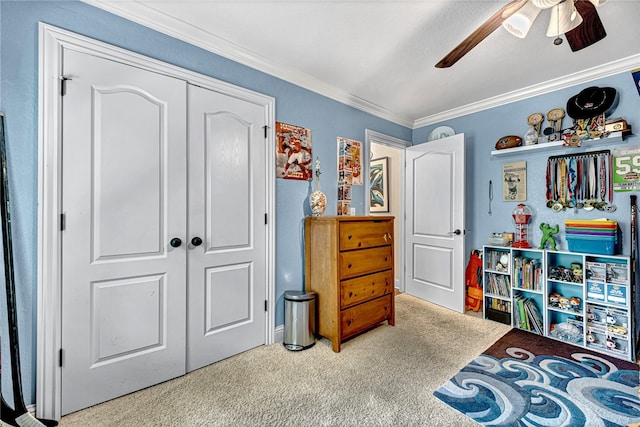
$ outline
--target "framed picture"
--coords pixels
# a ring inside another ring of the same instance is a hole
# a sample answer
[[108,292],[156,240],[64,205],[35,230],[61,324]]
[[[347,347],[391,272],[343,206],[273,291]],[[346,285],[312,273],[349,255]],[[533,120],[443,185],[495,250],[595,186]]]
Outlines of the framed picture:
[[370,160],[370,212],[389,212],[389,197],[388,174],[388,157]]
[[503,201],[526,201],[526,162],[516,162],[503,164]]

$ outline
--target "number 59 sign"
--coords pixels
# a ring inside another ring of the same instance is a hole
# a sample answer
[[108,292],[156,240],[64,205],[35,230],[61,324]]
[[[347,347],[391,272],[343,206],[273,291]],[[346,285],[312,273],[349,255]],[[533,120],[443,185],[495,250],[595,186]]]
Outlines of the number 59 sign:
[[636,191],[640,190],[640,147],[633,147],[628,149],[617,149],[613,151],[614,158],[613,167],[613,187],[615,192]]

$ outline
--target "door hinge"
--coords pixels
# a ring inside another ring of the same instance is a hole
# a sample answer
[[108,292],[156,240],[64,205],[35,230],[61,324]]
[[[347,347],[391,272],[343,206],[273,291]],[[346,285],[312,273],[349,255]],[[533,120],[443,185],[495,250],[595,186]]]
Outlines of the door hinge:
[[266,300],[264,301],[265,305],[264,303],[265,312],[269,311],[268,310],[268,301]]
[[264,216],[265,225],[269,224],[268,223],[268,215],[266,212]]
[[269,128],[266,124],[264,127],[263,125],[264,133],[264,138],[267,138],[268,136],[268,130]]
[[66,83],[68,80],[72,80],[71,78],[64,76],[60,76],[59,78],[61,81],[61,96],[65,96],[66,94]]
[[62,367],[63,365],[63,349],[59,349],[59,367]]
[[63,231],[65,230],[66,226],[66,216],[63,212],[61,215],[60,213],[60,230]]

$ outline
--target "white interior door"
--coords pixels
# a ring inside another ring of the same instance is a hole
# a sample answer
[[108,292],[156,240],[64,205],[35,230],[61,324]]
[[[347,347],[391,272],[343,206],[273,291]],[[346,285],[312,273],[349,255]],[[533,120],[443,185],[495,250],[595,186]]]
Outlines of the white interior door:
[[64,228],[62,235],[62,414],[68,413],[180,375],[185,372],[186,284],[186,246],[172,247],[169,242],[174,238],[186,239],[186,85],[183,81],[75,51],[66,50],[64,54],[64,74],[69,77],[63,98],[62,201]]
[[465,154],[463,133],[411,147],[406,149],[406,222],[405,226],[406,290],[409,294],[459,312],[464,312],[464,259],[465,255],[464,234]]
[[187,371],[193,370],[265,343],[266,307],[266,201],[265,162],[267,145],[264,132],[266,121],[264,106],[255,104],[203,88],[189,85],[189,186],[188,323]]

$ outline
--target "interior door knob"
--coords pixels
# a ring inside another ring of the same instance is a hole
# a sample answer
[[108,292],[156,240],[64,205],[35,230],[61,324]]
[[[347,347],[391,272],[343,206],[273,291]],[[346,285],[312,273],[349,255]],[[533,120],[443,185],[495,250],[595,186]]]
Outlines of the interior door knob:
[[196,236],[191,239],[191,244],[196,247],[202,244],[203,242],[201,238]]
[[170,245],[175,248],[176,248],[181,246],[182,242],[180,238],[173,238],[172,240],[171,238]]
[[450,235],[460,235],[462,233],[460,229],[457,229],[448,233]]

